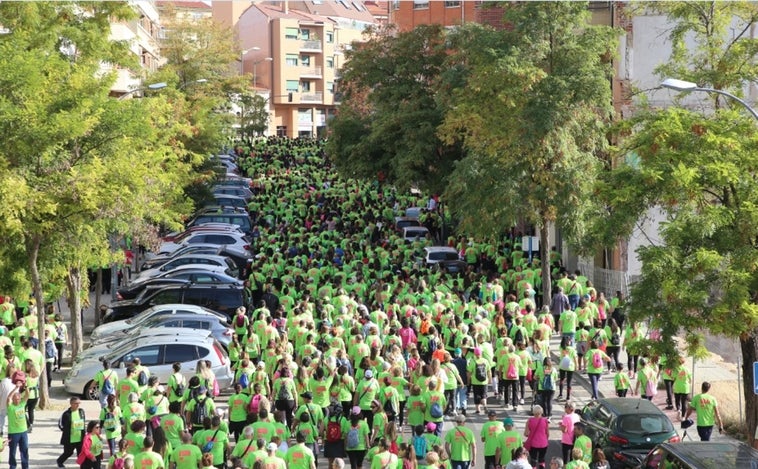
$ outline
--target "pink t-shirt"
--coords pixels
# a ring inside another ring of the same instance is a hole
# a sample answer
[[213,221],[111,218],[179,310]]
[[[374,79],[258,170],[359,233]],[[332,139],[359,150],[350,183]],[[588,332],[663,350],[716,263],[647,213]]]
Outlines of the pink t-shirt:
[[548,437],[546,429],[547,429],[548,423],[547,419],[543,417],[535,418],[537,417],[532,417],[527,420],[527,425],[529,429],[531,447],[536,448],[544,448],[548,447]]
[[561,424],[565,427],[565,431],[562,432],[561,439],[561,443],[571,445],[573,445],[574,439],[574,425],[580,421],[579,415],[575,412],[570,412],[572,413],[567,413],[562,417]]

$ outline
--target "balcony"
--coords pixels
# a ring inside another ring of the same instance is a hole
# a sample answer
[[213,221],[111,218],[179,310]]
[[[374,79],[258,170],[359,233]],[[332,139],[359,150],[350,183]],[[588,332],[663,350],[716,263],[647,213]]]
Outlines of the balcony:
[[300,47],[300,52],[322,52],[322,46],[321,41],[309,40],[311,41],[302,41]]
[[300,77],[317,78],[322,78],[322,67],[318,66],[316,67],[302,68],[300,71]]
[[300,94],[300,103],[319,103],[323,102],[323,92],[313,92],[311,93],[304,93]]

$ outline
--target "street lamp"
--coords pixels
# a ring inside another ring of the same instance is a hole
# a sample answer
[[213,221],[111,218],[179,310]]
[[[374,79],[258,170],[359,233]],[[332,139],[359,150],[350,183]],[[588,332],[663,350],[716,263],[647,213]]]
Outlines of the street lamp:
[[241,64],[240,67],[240,75],[244,74],[244,56],[253,51],[261,51],[260,47],[256,46],[250,48],[242,50],[240,54],[240,59],[239,59]]
[[207,83],[209,79],[201,78],[199,79],[198,79],[180,84],[178,88],[176,88],[180,90],[185,88],[185,87],[197,84],[200,84]]
[[148,90],[158,90],[167,87],[167,83],[163,82],[158,82],[160,83],[155,83],[147,85],[147,87],[134,89],[127,92],[118,97],[118,100],[123,100],[135,93]]
[[700,87],[695,83],[683,80],[672,78],[666,78],[661,84],[662,87],[681,92],[686,92],[697,91],[718,94],[729,98],[739,103],[758,121],[758,112],[754,109],[744,100],[726,91],[718,89],[705,87]]
[[273,61],[273,57],[266,57],[264,58],[253,62],[253,89],[255,90],[257,87],[257,64],[266,61]]

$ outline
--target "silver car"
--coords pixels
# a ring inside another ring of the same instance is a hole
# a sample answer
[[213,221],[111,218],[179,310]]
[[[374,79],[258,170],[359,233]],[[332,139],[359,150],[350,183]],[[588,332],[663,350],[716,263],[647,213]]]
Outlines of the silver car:
[[102,360],[107,359],[120,379],[124,378],[126,365],[137,358],[149,369],[151,374],[159,377],[160,383],[167,383],[172,371],[173,362],[181,362],[182,372],[187,381],[194,375],[198,360],[210,360],[211,368],[221,389],[231,386],[233,379],[229,358],[220,343],[213,338],[210,331],[174,328],[171,335],[148,335],[125,342],[99,356],[96,352],[84,353],[74,363],[64,379],[64,389],[71,394],[81,395],[86,399],[97,399],[100,391],[94,383],[94,377],[102,368]]
[[151,307],[130,319],[115,321],[98,326],[91,332],[90,339],[93,342],[98,342],[105,338],[115,334],[120,335],[126,330],[140,328],[142,324],[156,316],[179,313],[193,313],[199,315],[212,315],[222,319],[226,320],[226,316],[222,314],[200,306],[183,304],[163,304]]

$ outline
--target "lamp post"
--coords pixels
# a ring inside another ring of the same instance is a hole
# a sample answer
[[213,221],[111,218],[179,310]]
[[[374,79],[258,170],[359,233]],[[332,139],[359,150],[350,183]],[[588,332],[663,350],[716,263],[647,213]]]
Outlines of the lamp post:
[[269,61],[273,61],[273,57],[266,57],[264,58],[253,62],[253,89],[255,90],[257,87],[257,64],[262,62]]
[[167,87],[167,83],[163,82],[156,83],[150,84],[143,88],[138,88],[127,92],[118,97],[118,100],[123,100],[132,95],[136,93],[148,90],[158,90]]
[[666,78],[661,84],[662,87],[681,92],[690,92],[695,91],[712,93],[725,96],[739,103],[758,121],[758,112],[754,109],[744,100],[726,91],[718,89],[706,87],[700,87],[695,83],[683,80],[672,78]]
[[244,75],[244,58],[249,52],[256,51],[260,51],[260,47],[256,46],[250,48],[242,50],[240,54],[240,59],[239,59],[241,64],[240,67],[240,75]]

